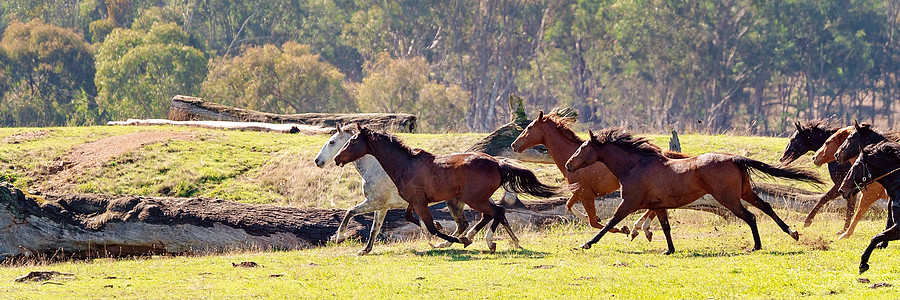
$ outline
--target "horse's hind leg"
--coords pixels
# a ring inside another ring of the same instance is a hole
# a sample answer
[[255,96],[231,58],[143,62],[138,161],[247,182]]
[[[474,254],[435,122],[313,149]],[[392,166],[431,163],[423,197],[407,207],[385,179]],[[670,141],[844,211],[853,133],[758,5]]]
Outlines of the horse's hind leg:
[[[344,216],[340,225],[335,235],[331,237],[331,241],[337,243],[343,242],[345,240],[349,237],[346,232],[349,222],[354,216],[382,209],[378,204],[378,199],[371,198],[367,198],[364,202],[360,203],[347,211]],[[374,221],[373,224],[374,227]]]
[[732,201],[718,201],[724,206],[728,209],[735,215],[739,218],[743,220],[747,223],[751,230],[752,236],[754,240],[754,245],[751,251],[753,251],[761,249],[761,242],[757,226],[755,215],[746,209],[741,203],[739,199],[736,199]]
[[870,209],[872,205],[882,198],[887,198],[881,187],[881,190],[876,192],[869,189],[863,190],[860,196],[859,204],[856,211],[853,219],[849,226],[844,230],[839,239],[843,239],[847,238],[853,234],[858,223],[862,218],[866,212]]
[[784,232],[788,234],[795,240],[799,240],[799,233],[790,229],[790,227],[778,216],[769,203],[761,199],[750,187],[745,189],[744,194],[742,198],[752,205],[758,208],[773,219],[776,223]]
[[[456,223],[457,227],[452,236],[459,237],[463,235],[469,225],[467,220],[464,214],[464,208],[465,204],[461,202],[457,201],[446,201],[448,209],[451,215]],[[437,248],[444,248],[449,247],[452,243],[445,241],[434,246]]]
[[671,236],[670,228],[670,224],[668,218],[667,211],[663,209],[661,210],[657,210],[655,211],[664,234],[666,238],[667,244],[667,251],[662,254],[668,255],[673,254],[675,250]]
[[496,215],[495,219],[498,219],[500,223],[505,229],[510,238],[510,242],[511,246],[515,249],[521,249],[521,246],[519,244],[519,240],[513,231],[505,215],[505,211],[501,211],[500,214],[494,214]]
[[809,227],[811,224],[813,219],[819,210],[827,203],[835,198],[839,196],[839,184],[836,184],[824,194],[822,196],[807,216],[804,222],[804,227]]
[[387,213],[387,209],[383,209],[375,211],[375,215],[373,221],[372,227],[370,233],[369,238],[365,247],[365,248],[358,251],[357,255],[364,255],[370,253],[373,248],[374,242],[377,238],[380,233],[385,218]]
[[631,241],[638,236],[640,232],[639,229],[644,232],[646,237],[648,241],[652,241],[652,232],[648,229],[650,228],[649,223],[656,215],[653,211],[647,210],[633,225],[633,229],[630,233]]
[[467,231],[466,236],[471,242],[472,239],[473,241],[476,234],[494,218],[488,214],[482,213],[482,217],[480,221],[474,226]]

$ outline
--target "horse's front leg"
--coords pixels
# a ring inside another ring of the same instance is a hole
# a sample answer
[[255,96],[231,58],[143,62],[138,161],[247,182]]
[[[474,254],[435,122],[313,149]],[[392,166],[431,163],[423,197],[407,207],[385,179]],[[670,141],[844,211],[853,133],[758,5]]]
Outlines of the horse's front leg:
[[352,218],[357,215],[366,213],[376,211],[383,208],[377,206],[378,202],[377,199],[367,197],[366,200],[352,208],[346,212],[338,229],[335,235],[331,236],[331,241],[336,243],[340,243],[350,237],[346,232],[349,223]]
[[664,234],[666,238],[668,250],[662,254],[668,255],[673,254],[675,250],[671,236],[670,229],[670,224],[668,218],[667,211],[663,209],[655,211]]
[[377,238],[380,233],[388,210],[385,209],[375,211],[373,222],[368,241],[364,249],[362,249],[356,254],[361,255],[365,255],[371,252],[373,248],[374,242]]
[[629,215],[637,211],[639,206],[631,201],[626,200],[625,201],[623,197],[623,202],[619,206],[616,211],[614,215],[607,224],[607,225],[602,228],[599,233],[595,235],[592,239],[584,243],[580,248],[586,249],[590,249],[593,244],[599,241],[600,238],[622,220]]
[[870,243],[862,254],[860,263],[859,268],[859,273],[861,274],[869,269],[868,261],[874,249],[881,243],[885,243],[889,241],[900,239],[900,226],[894,225],[889,229],[873,237]]
[[[804,227],[809,227],[817,213],[824,205],[833,199],[839,196],[839,184],[835,184],[824,194],[822,196],[807,216],[804,222]],[[854,201],[853,199],[848,201]]]

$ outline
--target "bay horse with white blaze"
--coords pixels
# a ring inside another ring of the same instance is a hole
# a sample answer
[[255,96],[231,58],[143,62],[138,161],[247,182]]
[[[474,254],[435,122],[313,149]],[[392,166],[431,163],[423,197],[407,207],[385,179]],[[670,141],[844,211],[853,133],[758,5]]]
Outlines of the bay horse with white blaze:
[[849,173],[844,180],[840,188],[841,193],[848,201],[856,193],[870,184],[876,182],[880,183],[890,196],[889,214],[890,226],[884,231],[874,236],[862,254],[859,269],[860,274],[869,269],[868,261],[874,249],[891,241],[900,239],[900,200],[900,163],[900,145],[894,142],[883,141],[866,147],[862,150],[858,150],[861,154],[852,167]]
[[[467,246],[478,231],[493,219],[488,235],[496,230],[498,225],[503,225],[509,235],[513,247],[518,248],[518,240],[510,227],[503,208],[496,205],[490,200],[490,196],[502,185],[518,193],[526,193],[541,197],[555,196],[555,188],[541,183],[531,171],[478,152],[435,155],[424,150],[410,148],[391,135],[386,133],[373,131],[361,125],[359,133],[353,136],[334,158],[335,163],[340,166],[369,154],[375,157],[398,189],[399,194],[419,216],[421,221],[429,232],[453,243],[461,243]],[[435,226],[427,204],[441,201],[460,201],[482,214],[482,219],[463,236],[453,237],[440,232]],[[485,236],[489,247],[493,251],[495,247],[491,236]]]
[[709,194],[722,205],[750,226],[754,242],[752,250],[761,249],[761,243],[754,215],[741,204],[742,199],[761,210],[772,218],[782,230],[796,240],[800,236],[781,220],[769,204],[761,199],[751,188],[750,171],[758,171],[772,176],[810,182],[822,183],[812,172],[784,167],[777,167],[744,157],[728,154],[708,153],[683,159],[671,159],[664,156],[661,149],[643,137],[634,137],[619,128],[604,129],[596,135],[589,131],[591,138],[583,143],[565,165],[571,173],[598,161],[606,165],[621,183],[623,200],[612,218],[597,235],[582,245],[583,249],[588,249],[601,238],[605,233],[628,215],[640,209],[656,210],[669,248],[664,254],[671,254],[675,251],[671,238],[669,222],[665,209],[678,208],[694,201],[704,195]]

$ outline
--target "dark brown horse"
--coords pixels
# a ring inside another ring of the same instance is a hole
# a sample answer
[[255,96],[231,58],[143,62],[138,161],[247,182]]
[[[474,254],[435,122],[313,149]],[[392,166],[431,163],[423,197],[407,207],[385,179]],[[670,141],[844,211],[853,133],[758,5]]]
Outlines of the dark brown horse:
[[[811,120],[803,123],[799,122],[795,122],[796,131],[791,136],[788,144],[785,149],[780,161],[784,165],[788,165],[803,155],[812,151],[816,151],[824,145],[827,139],[841,129],[830,125],[825,120]],[[814,207],[808,214],[804,222],[804,227],[810,226],[814,218],[818,212],[824,205],[840,196],[838,190],[839,186],[850,167],[852,163],[847,163],[829,162],[827,165],[833,185],[826,193],[821,196]],[[856,201],[851,201],[846,204],[845,220],[844,229],[836,234],[842,234],[850,226],[853,215],[856,208]]]
[[852,163],[852,159],[860,155],[860,149],[868,145],[872,145],[884,141],[898,141],[898,133],[894,132],[883,134],[873,129],[872,128],[871,124],[866,123],[860,124],[856,121],[854,121],[854,126],[856,130],[848,135],[846,139],[840,146],[835,154],[836,161],[842,163]]
[[656,210],[667,241],[668,248],[665,255],[675,252],[671,239],[669,222],[665,210],[680,207],[692,202],[707,193],[750,226],[754,240],[753,250],[762,249],[754,215],[741,204],[741,199],[760,209],[774,220],[782,230],[796,240],[800,236],[780,219],[769,204],[761,199],[753,191],[750,180],[750,171],[758,171],[772,176],[811,182],[822,183],[812,172],[782,167],[776,167],[744,157],[729,154],[709,153],[683,159],[671,159],[664,156],[661,149],[646,138],[631,136],[618,127],[601,131],[596,135],[590,132],[591,139],[583,143],[566,164],[566,169],[572,172],[598,161],[604,163],[622,184],[622,202],[608,224],[595,236],[581,247],[587,249],[595,243],[611,228],[628,215],[642,208]]
[[900,144],[888,141],[883,141],[876,144],[867,146],[862,150],[858,150],[861,154],[854,164],[840,187],[841,194],[849,201],[857,192],[873,182],[880,183],[890,196],[889,221],[888,229],[875,236],[862,254],[859,269],[860,274],[869,269],[868,261],[874,249],[887,243],[886,242],[900,239],[900,189]]
[[[491,229],[486,237],[489,248],[493,251],[494,245],[490,236],[496,229],[498,225],[504,225],[514,247],[518,248],[518,240],[511,229],[505,215],[505,211],[490,200],[490,196],[502,185],[517,193],[526,193],[541,197],[555,196],[555,188],[540,183],[531,171],[496,159],[486,154],[474,152],[443,155],[435,155],[420,149],[412,149],[402,143],[395,137],[386,133],[373,131],[361,126],[359,133],[352,137],[334,158],[335,163],[340,166],[353,161],[367,154],[374,156],[397,187],[399,194],[419,216],[423,224],[429,232],[453,243],[461,243],[467,246],[476,233],[492,220]],[[428,203],[448,201],[448,205],[459,200],[482,214],[482,219],[464,236],[453,237],[440,232],[435,226],[428,208]]]
[[[596,163],[574,172],[566,171],[565,163],[584,141],[579,137],[568,127],[575,119],[558,117],[554,114],[544,115],[543,111],[540,111],[538,118],[531,122],[511,145],[513,151],[520,152],[538,145],[545,145],[552,159],[557,166],[569,185],[573,187],[573,194],[566,204],[567,209],[580,218],[588,222],[593,227],[599,229],[603,228],[597,217],[595,205],[595,198],[604,196],[619,189],[620,185],[617,177],[602,163]],[[671,158],[685,158],[689,156],[676,152],[664,151],[664,155]],[[583,205],[587,217],[574,210],[573,206],[579,202]],[[608,229],[613,233],[620,232],[629,233],[627,226],[621,229],[613,228]],[[641,219],[655,217],[655,213],[648,212]],[[638,235],[636,230],[632,237]],[[648,231],[647,238],[651,239]]]

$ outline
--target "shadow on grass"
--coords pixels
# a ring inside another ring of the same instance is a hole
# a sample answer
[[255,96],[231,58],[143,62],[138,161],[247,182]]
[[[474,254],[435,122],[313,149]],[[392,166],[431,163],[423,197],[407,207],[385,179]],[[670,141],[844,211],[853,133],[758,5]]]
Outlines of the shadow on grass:
[[524,249],[511,249],[499,251],[492,254],[485,250],[479,250],[475,249],[471,250],[461,249],[430,249],[432,250],[422,251],[411,250],[410,253],[419,256],[424,256],[437,257],[441,256],[446,257],[451,261],[462,261],[479,260],[503,258],[543,258],[549,255],[549,253]]
[[[755,253],[745,250],[725,251],[719,250],[689,250],[691,251],[677,252],[674,254],[679,257],[692,258],[726,257],[733,257],[753,254]],[[781,256],[792,256],[805,254],[805,251],[755,251],[759,254]]]

